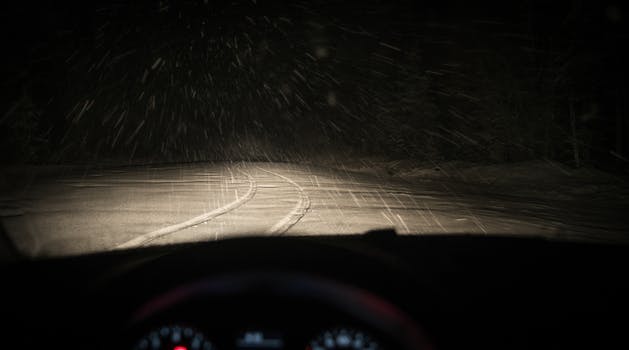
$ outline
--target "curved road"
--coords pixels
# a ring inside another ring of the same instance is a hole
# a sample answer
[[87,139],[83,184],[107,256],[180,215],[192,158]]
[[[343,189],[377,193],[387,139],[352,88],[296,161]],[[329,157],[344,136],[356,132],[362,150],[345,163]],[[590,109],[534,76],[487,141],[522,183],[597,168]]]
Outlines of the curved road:
[[300,235],[359,234],[373,229],[394,228],[401,234],[534,234],[549,237],[559,237],[569,231],[572,237],[591,236],[592,232],[575,231],[566,211],[551,203],[488,195],[472,190],[463,190],[454,184],[430,182],[411,184],[386,178],[331,169],[279,163],[216,163],[173,166],[127,167],[47,180],[27,188],[13,198],[13,205],[20,208],[17,215],[3,215],[2,223],[19,250],[30,256],[67,255],[151,245],[212,240],[249,235]]

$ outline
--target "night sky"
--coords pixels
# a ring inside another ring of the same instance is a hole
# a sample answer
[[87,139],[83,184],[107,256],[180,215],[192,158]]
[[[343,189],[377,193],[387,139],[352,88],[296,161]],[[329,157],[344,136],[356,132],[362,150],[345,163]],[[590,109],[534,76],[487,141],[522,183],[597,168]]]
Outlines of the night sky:
[[591,165],[613,169],[626,168],[628,148],[626,40],[627,13],[622,5],[608,1],[509,1],[496,2],[440,1],[209,1],[81,1],[15,2],[3,8],[2,88],[0,130],[3,161],[39,163],[112,160],[185,161],[223,159],[300,160],[321,154],[443,160],[457,159],[486,162],[506,162],[545,158],[576,166]]

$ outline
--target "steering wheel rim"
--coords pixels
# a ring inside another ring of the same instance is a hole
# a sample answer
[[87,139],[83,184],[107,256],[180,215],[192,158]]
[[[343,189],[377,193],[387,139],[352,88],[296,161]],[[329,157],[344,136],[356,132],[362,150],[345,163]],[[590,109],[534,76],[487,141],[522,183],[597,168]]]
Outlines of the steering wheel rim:
[[433,349],[419,326],[404,312],[388,301],[368,291],[333,280],[311,275],[279,271],[249,271],[208,277],[176,287],[151,299],[142,305],[133,313],[129,323],[133,326],[189,300],[202,297],[215,297],[241,295],[251,293],[263,293],[279,297],[293,297],[314,300],[333,307],[396,339],[405,350],[428,350]]

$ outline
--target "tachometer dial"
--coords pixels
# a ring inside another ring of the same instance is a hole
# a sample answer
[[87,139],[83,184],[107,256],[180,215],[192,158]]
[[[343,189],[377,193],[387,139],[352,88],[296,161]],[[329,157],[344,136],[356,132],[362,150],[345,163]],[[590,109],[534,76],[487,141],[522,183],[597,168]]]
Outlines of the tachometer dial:
[[337,329],[327,330],[320,334],[314,339],[310,343],[306,348],[306,350],[316,350],[339,349],[370,350],[378,350],[382,349],[380,345],[364,332],[349,328],[335,328]]
[[176,326],[165,326],[152,331],[138,341],[134,349],[137,350],[216,350],[210,341],[207,340],[203,334],[191,328]]

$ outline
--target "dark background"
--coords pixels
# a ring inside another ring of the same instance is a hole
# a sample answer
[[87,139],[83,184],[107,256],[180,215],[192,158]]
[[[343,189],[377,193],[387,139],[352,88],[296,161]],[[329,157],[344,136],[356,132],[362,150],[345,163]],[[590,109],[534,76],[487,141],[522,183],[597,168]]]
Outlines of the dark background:
[[547,158],[575,166],[594,166],[612,171],[626,171],[628,154],[626,26],[628,13],[621,2],[605,1],[390,1],[76,1],[12,2],[1,10],[3,52],[0,106],[0,148],[3,163],[178,161],[227,159],[304,160],[330,153],[341,157],[385,156],[391,159],[458,160],[495,163]]

